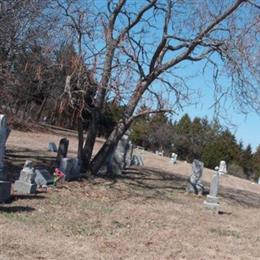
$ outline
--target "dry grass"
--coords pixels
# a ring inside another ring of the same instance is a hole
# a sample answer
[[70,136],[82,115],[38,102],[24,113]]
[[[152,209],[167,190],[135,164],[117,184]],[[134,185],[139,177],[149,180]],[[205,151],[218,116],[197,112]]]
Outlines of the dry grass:
[[[169,164],[169,160],[143,151],[145,167],[130,169],[122,176],[116,180],[95,179],[91,181],[71,182],[60,188],[49,188],[47,193],[43,192],[39,193],[35,196],[24,196],[14,195],[11,204],[0,205],[0,259],[123,259],[260,259],[260,187],[231,176],[224,176],[221,180],[221,214],[214,214],[203,207],[204,198],[185,194],[186,179],[190,171],[190,165],[180,162],[175,165]],[[9,177],[15,178],[26,158],[31,158],[35,163],[50,166],[53,160],[53,154],[46,152],[48,142],[56,142],[67,133],[58,131],[53,133],[27,133],[13,131],[8,142],[8,157]],[[69,136],[71,155],[75,155],[77,142],[72,132]],[[204,182],[208,186],[212,173],[209,169],[204,172]],[[97,150],[100,145],[101,141],[96,146]]]

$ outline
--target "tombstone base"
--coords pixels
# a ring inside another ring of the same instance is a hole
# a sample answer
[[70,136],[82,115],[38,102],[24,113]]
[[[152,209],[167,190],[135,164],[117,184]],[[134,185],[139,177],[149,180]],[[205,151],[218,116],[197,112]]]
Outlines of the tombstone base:
[[8,201],[10,199],[11,189],[11,183],[6,181],[0,181],[0,203],[4,203]]
[[20,182],[19,180],[15,182],[14,186],[14,190],[20,194],[34,194],[36,193],[37,185],[38,184],[32,184],[21,181]]
[[212,210],[218,213],[219,211],[219,203],[215,203],[206,201],[204,201],[204,205],[207,209]]
[[218,204],[218,197],[209,195],[207,195],[207,199],[206,202],[216,204]]

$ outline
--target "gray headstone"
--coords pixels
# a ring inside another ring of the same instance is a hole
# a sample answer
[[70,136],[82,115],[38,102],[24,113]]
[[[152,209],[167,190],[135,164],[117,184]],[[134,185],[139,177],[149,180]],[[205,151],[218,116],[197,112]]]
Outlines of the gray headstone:
[[59,169],[65,174],[65,180],[67,181],[78,180],[80,177],[80,164],[78,159],[68,158],[62,158],[61,160]]
[[6,116],[4,115],[0,115],[0,180],[6,180],[6,176],[4,173],[4,160],[5,154],[6,142],[8,137],[10,133],[10,129],[8,129],[7,125]]
[[48,146],[48,151],[53,152],[57,152],[58,151],[57,147],[55,143],[49,143]]
[[16,193],[23,194],[29,194],[36,193],[37,185],[35,182],[36,173],[33,167],[32,166],[32,162],[30,161],[26,161],[23,169],[21,170],[19,180],[15,181],[14,186],[14,190],[18,192]]
[[134,166],[143,166],[144,164],[141,156],[137,155],[134,154],[132,157],[131,165]]
[[211,209],[217,211],[218,211],[219,207],[218,198],[219,180],[219,176],[218,167],[215,168],[217,168],[214,175],[213,176],[211,181],[210,192],[208,196],[207,194],[207,198],[205,202],[204,200],[204,206],[205,204],[206,208]]
[[4,159],[5,155],[6,143],[8,137],[10,133],[10,129],[7,127],[7,123],[6,116],[1,114],[0,117],[0,203],[6,202],[10,199],[11,189],[11,183],[7,181],[6,180],[6,175],[4,171]]
[[109,155],[105,163],[102,167],[98,173],[99,174],[117,175],[120,175],[124,169],[125,169],[131,165],[133,147],[129,139],[129,138],[128,134],[125,134],[118,143],[116,147],[113,152]]
[[187,186],[186,191],[190,193],[201,194],[203,193],[204,189],[204,187],[201,181],[201,179],[203,171],[204,164],[200,161],[195,159],[192,164],[192,173],[189,179]]
[[4,181],[0,181],[0,203],[2,203],[6,202],[10,199],[11,189],[11,182]]
[[69,140],[65,138],[62,138],[59,143],[59,146],[57,154],[57,160],[58,164],[60,163],[62,158],[66,158],[67,156],[68,149],[69,145]]
[[53,184],[53,179],[51,175],[48,171],[49,170],[43,169],[36,169],[35,171],[36,173],[35,182],[37,185],[38,186],[43,187],[48,185]]
[[131,161],[133,154],[133,145],[131,141],[129,141],[126,151],[125,160],[125,168],[127,168],[131,166]]

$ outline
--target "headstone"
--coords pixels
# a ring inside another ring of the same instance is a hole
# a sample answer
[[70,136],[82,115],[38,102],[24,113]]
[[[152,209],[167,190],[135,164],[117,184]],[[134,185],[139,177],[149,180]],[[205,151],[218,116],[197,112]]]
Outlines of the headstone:
[[210,191],[209,195],[207,195],[207,199],[208,200],[204,201],[204,204],[207,208],[212,209],[218,211],[219,206],[218,197],[219,181],[219,170],[217,166],[215,169],[215,172],[212,178],[211,182]]
[[57,152],[57,150],[58,152],[57,147],[55,143],[49,143],[48,146],[48,151],[53,152]]
[[20,175],[19,180],[15,181],[14,185],[14,189],[17,193],[22,194],[31,194],[36,193],[37,185],[35,182],[36,173],[33,167],[32,166],[32,162],[30,161],[26,161],[24,166],[20,173]]
[[4,159],[6,146],[6,142],[8,137],[10,133],[10,129],[7,127],[7,123],[6,116],[1,114],[0,117],[0,203],[2,203],[7,201],[10,199],[11,189],[11,183],[6,180],[6,175],[4,171]]
[[162,156],[164,156],[164,151],[163,150],[161,151],[157,151],[157,155]]
[[134,154],[132,158],[131,165],[134,166],[143,166],[144,165],[143,160],[141,156],[137,155]]
[[107,174],[111,176],[123,174],[121,172],[131,165],[133,149],[133,145],[129,139],[128,133],[127,133],[123,135],[123,136],[112,153],[109,156],[103,166],[98,173],[99,174],[104,175],[102,174]]
[[78,159],[70,158],[62,158],[60,164],[59,168],[65,175],[65,180],[68,181],[76,180],[80,178],[80,164]]
[[65,138],[62,138],[59,143],[59,146],[57,154],[57,161],[58,165],[60,163],[62,158],[66,158],[67,156],[68,149],[69,145],[69,140]]
[[131,166],[131,162],[133,154],[133,145],[131,141],[129,141],[128,144],[127,148],[126,146],[125,159],[125,168],[127,168]]
[[172,153],[171,156],[171,162],[174,164],[176,164],[177,160],[177,156],[178,156],[176,153]]
[[44,169],[36,169],[35,172],[36,173],[35,182],[38,185],[36,186],[45,187],[48,185],[53,184],[53,178],[49,172],[48,170]]
[[258,179],[258,184],[260,184],[260,176]]
[[227,166],[225,161],[220,161],[219,170],[218,170],[220,175],[225,174],[227,174]]
[[202,194],[204,190],[204,187],[201,181],[201,179],[203,171],[204,164],[200,161],[195,159],[192,164],[192,173],[189,179],[186,190],[189,193]]

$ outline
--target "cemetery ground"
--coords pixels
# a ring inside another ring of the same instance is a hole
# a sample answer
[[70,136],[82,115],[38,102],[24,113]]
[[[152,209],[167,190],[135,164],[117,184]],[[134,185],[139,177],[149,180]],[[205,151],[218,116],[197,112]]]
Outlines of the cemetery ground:
[[[0,205],[0,260],[11,259],[260,259],[260,185],[231,176],[221,176],[220,185],[220,213],[216,214],[204,208],[203,203],[207,196],[200,196],[188,195],[185,191],[187,178],[191,172],[191,165],[187,163],[178,161],[176,165],[172,165],[169,158],[161,157],[145,151],[137,150],[143,157],[145,166],[128,169],[124,175],[114,180],[98,178],[84,179],[74,182],[67,182],[59,187],[49,187],[47,191],[41,190],[35,195],[13,195],[11,203]],[[55,128],[43,129],[39,128],[40,132],[28,132],[12,131],[7,143],[6,163],[9,179],[14,180],[18,175],[25,161],[29,159],[33,161],[34,165],[43,165],[49,168],[55,159],[55,153],[47,152],[48,143],[53,141],[57,144],[61,137],[67,136],[70,141],[69,151],[71,156],[76,156],[77,144],[76,132]],[[208,190],[213,171],[204,168],[203,182]],[[100,138],[96,144],[95,151],[100,147],[102,141]]]

